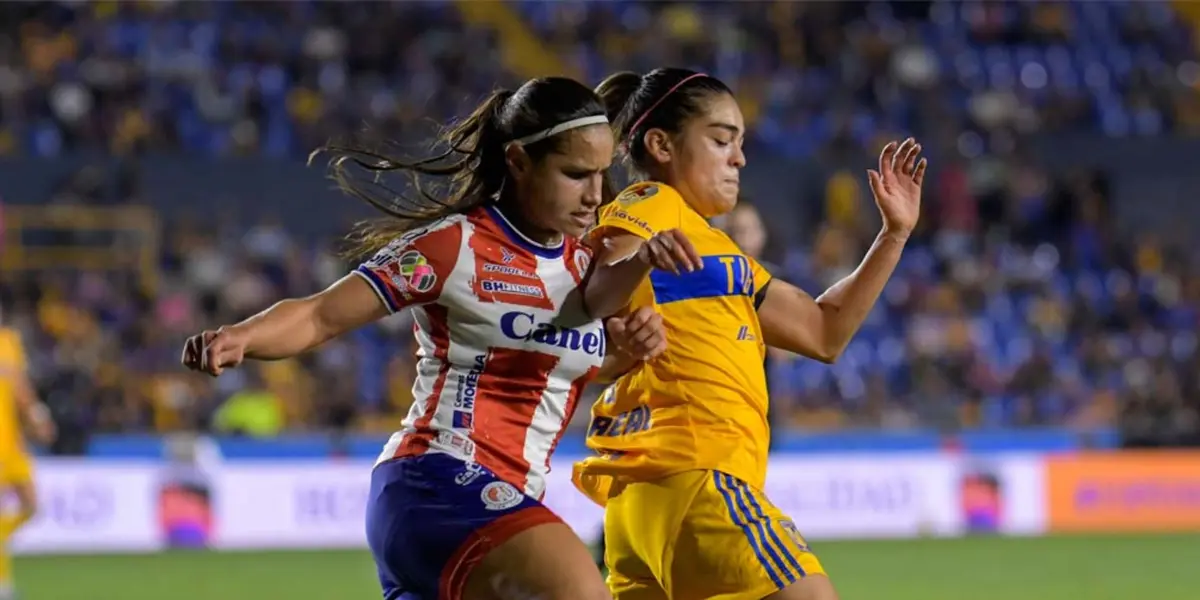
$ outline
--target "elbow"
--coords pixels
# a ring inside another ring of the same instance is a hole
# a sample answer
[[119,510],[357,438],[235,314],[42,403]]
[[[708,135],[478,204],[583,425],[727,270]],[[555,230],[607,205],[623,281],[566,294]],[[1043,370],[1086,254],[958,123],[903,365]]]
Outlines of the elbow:
[[845,350],[845,344],[838,346],[823,347],[810,354],[809,358],[828,365],[835,364]]

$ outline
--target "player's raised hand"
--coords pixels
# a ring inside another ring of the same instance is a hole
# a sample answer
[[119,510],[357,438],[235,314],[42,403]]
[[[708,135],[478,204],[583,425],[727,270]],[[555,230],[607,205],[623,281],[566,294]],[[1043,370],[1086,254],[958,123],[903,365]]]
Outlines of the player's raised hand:
[[639,308],[627,315],[608,319],[605,325],[611,339],[620,351],[630,356],[643,360],[648,360],[658,356],[666,350],[667,344],[662,318],[653,308],[648,306]]
[[693,245],[679,228],[658,232],[640,247],[637,254],[639,260],[655,268],[676,274],[695,271],[703,268],[703,262]]
[[224,369],[236,367],[243,362],[246,344],[237,331],[229,327],[222,327],[215,331],[205,331],[188,339],[185,343],[181,360],[182,364],[189,369],[206,373],[212,376],[219,376]]
[[884,146],[879,157],[879,170],[867,170],[870,186],[884,223],[884,229],[890,233],[906,236],[914,229],[919,219],[922,187],[927,165],[926,158],[918,158],[922,147],[911,137],[899,143],[893,141]]

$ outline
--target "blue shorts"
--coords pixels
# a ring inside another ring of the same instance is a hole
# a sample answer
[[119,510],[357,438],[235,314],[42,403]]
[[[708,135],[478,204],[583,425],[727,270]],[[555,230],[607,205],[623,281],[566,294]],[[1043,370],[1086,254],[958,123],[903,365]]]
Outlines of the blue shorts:
[[379,465],[373,470],[366,514],[367,539],[378,569],[385,600],[459,600],[472,570],[489,552],[515,535],[536,525],[563,522],[540,502],[500,479],[489,469],[442,454],[425,454],[420,456],[397,459]]

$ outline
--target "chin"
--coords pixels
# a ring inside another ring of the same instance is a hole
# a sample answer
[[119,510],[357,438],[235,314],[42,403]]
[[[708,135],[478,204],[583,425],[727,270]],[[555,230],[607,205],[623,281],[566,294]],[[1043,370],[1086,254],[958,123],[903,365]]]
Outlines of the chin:
[[559,230],[564,236],[577,239],[582,238],[594,225],[590,224],[585,228],[573,223],[563,225]]

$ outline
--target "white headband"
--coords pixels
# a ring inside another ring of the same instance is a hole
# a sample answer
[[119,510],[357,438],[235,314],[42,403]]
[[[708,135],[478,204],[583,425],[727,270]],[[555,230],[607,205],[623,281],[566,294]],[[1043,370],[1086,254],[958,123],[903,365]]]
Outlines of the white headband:
[[605,115],[596,115],[571,120],[564,122],[550,128],[519,138],[515,139],[510,142],[523,146],[529,145],[566,131],[587,126],[598,124],[608,124],[609,121]]

